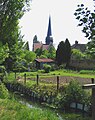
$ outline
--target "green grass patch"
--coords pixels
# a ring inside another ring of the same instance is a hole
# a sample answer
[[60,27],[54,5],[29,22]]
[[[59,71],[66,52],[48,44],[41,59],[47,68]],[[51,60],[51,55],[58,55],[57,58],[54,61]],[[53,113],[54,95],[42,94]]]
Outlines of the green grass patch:
[[58,120],[58,119],[57,115],[53,112],[52,112],[49,110],[41,110],[43,109],[32,108],[32,109],[27,107],[27,106],[21,104],[14,100],[2,99],[4,100],[0,99],[0,120]]

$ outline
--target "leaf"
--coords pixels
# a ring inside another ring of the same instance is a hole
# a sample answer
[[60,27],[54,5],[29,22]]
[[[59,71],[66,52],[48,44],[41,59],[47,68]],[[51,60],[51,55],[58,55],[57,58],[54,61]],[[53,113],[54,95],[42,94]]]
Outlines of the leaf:
[[75,16],[77,16],[77,13],[74,13]]
[[95,18],[95,13],[91,13],[92,17]]
[[79,20],[80,18],[80,16],[77,16],[79,17],[75,18]]
[[81,4],[81,7],[85,6],[83,5],[85,4]]
[[82,26],[83,24],[84,23],[80,23],[79,25],[78,23],[78,26]]
[[83,9],[81,8],[80,8],[75,11],[81,11]]
[[83,18],[83,22],[86,23],[87,22],[87,18]]

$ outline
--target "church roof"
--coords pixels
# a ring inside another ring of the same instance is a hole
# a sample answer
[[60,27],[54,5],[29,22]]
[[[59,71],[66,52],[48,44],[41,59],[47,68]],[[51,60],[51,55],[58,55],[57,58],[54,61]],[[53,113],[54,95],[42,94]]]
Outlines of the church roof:
[[39,47],[39,49],[42,48],[42,50],[48,50],[49,47],[50,46],[42,43],[33,43],[33,51],[36,51]]
[[47,36],[52,36],[51,25],[51,17],[49,17],[49,21],[48,28]]

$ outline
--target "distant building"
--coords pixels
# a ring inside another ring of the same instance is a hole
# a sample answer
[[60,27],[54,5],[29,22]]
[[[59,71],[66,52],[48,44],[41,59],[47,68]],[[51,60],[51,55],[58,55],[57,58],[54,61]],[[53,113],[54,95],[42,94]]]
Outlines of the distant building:
[[41,58],[43,59],[39,58],[41,59],[35,59],[36,65],[37,70],[38,69],[42,69],[44,64],[49,64],[50,65],[54,63],[54,60],[46,58]]
[[86,48],[86,44],[79,44],[78,41],[75,41],[75,44],[70,47],[73,49],[77,49],[81,51],[81,52],[85,52]]
[[[39,42],[36,40],[33,41],[33,51],[35,51],[39,48],[42,48],[44,50],[48,50],[49,46],[52,44],[53,46],[53,40],[51,26],[51,17],[49,17],[49,21],[47,35],[45,40],[45,44],[44,44],[41,42]],[[35,39],[37,39],[36,37]],[[36,41],[37,41],[37,42],[36,43]]]

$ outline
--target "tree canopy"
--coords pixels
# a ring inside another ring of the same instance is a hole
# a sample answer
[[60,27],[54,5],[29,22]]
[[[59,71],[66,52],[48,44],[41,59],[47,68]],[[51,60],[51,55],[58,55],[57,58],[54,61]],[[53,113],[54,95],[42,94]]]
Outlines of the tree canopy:
[[75,12],[74,14],[76,17],[76,18],[79,22],[78,26],[82,26],[83,27],[82,32],[83,32],[87,35],[84,37],[87,37],[89,39],[95,39],[95,11],[92,11],[87,8],[89,7],[85,7],[84,4],[80,4],[82,5],[78,5],[78,7]]

